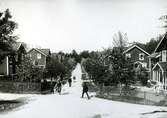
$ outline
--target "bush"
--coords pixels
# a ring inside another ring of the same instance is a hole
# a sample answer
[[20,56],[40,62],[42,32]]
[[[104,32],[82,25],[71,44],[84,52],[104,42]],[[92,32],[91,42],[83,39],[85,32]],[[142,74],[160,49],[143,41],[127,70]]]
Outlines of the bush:
[[138,76],[140,81],[143,86],[146,86],[148,81],[148,76],[147,72],[140,72],[142,73]]
[[29,57],[25,57],[24,59],[19,66],[18,65],[16,70],[17,76],[17,81],[25,81],[36,82],[40,82],[40,81],[43,77],[43,69],[39,67],[33,65]]

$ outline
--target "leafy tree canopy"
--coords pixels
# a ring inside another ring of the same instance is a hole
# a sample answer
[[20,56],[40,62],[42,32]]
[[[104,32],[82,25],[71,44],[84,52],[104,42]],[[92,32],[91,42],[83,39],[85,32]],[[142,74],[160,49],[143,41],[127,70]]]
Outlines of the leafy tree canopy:
[[10,19],[12,19],[12,16],[9,10],[9,9],[5,10],[4,12],[0,12],[0,63],[4,58],[5,56],[12,52],[12,45],[16,40],[18,37],[13,35],[14,30],[16,29],[18,25],[17,24],[17,23]]

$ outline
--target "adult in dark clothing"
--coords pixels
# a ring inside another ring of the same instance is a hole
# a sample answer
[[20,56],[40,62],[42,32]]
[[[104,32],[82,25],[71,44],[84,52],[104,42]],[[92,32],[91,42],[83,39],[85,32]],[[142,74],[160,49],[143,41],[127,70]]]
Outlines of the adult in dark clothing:
[[60,75],[60,80],[63,81],[63,74]]
[[59,94],[61,94],[61,90],[62,86],[60,79],[57,83],[57,90]]
[[52,82],[50,86],[50,90],[51,88],[50,92],[53,93],[54,93],[54,88],[55,84]]
[[72,81],[72,79],[70,78],[68,79],[69,87],[71,87]]
[[73,80],[77,79],[75,78],[77,77],[73,76]]
[[90,98],[88,94],[88,87],[85,81],[82,86],[83,87],[82,96],[83,99],[85,92],[88,98],[89,100]]

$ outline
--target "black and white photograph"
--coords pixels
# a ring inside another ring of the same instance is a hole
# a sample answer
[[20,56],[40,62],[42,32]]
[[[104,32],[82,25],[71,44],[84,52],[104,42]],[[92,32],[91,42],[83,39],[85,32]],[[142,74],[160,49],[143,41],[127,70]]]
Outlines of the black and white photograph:
[[0,118],[167,118],[167,0],[0,0]]

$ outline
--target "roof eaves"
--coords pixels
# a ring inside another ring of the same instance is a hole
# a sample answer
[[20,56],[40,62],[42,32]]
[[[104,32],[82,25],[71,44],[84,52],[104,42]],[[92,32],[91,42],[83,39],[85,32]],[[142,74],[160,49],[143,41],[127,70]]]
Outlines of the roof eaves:
[[164,39],[166,35],[166,32],[163,36],[163,37],[158,44],[154,51],[155,53],[156,51]]
[[154,70],[156,68],[157,64],[164,73],[164,70],[160,64],[158,62],[153,68],[152,70]]
[[33,48],[27,53],[29,53],[33,50],[35,50],[44,55],[47,56],[46,54],[39,50],[35,48]]
[[148,55],[150,55],[150,54],[140,47],[135,44],[123,52],[123,54],[127,53],[127,52],[136,47],[143,52]]
[[135,47],[135,45],[132,46],[126,49],[123,53],[124,55],[126,53]]

